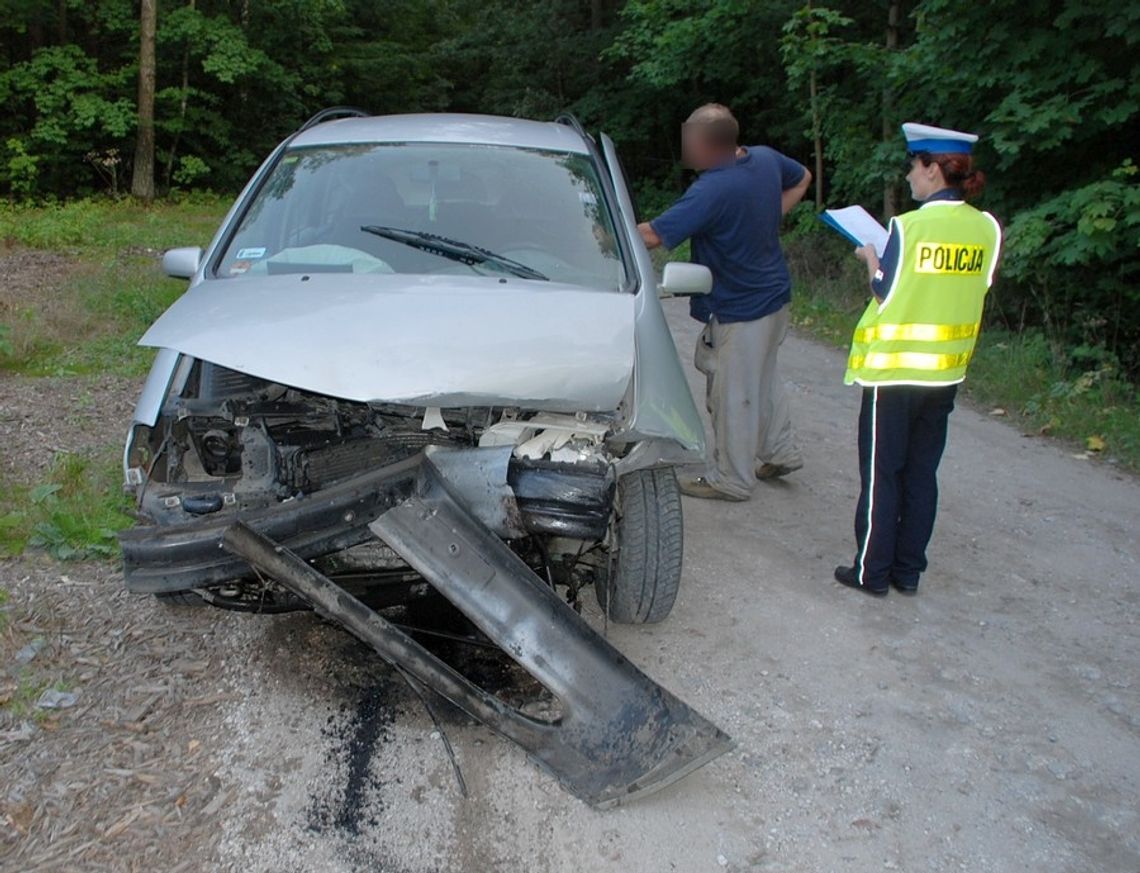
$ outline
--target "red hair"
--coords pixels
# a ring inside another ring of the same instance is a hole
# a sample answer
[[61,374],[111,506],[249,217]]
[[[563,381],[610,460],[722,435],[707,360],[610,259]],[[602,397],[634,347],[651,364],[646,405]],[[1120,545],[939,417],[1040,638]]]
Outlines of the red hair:
[[925,167],[935,162],[940,168],[947,184],[961,191],[965,199],[970,200],[978,196],[983,190],[986,180],[985,173],[974,168],[973,155],[958,153],[941,153],[933,154],[925,153],[920,156]]

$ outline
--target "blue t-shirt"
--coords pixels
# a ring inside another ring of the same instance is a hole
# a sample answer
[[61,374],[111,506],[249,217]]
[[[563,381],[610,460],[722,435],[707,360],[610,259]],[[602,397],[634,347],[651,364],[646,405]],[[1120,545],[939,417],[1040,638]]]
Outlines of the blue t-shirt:
[[650,224],[667,248],[674,248],[686,239],[691,239],[692,261],[708,267],[714,276],[711,294],[690,299],[690,315],[705,323],[714,315],[720,323],[755,320],[777,311],[790,301],[791,282],[778,237],[782,217],[781,194],[801,182],[806,171],[802,165],[767,146],[748,147],[746,155],[729,164],[704,171],[675,204]]

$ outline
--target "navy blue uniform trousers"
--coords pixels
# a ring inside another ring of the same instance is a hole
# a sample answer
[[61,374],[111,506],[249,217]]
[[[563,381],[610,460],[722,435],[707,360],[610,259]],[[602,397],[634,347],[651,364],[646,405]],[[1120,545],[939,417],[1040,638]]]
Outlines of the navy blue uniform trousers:
[[855,519],[857,551],[855,565],[861,585],[876,590],[886,590],[892,581],[903,587],[914,588],[927,567],[926,550],[933,531],[938,499],[937,470],[945,447],[949,415],[954,407],[957,385],[929,387],[913,386],[885,386],[864,389],[859,422],[859,449],[862,486]]

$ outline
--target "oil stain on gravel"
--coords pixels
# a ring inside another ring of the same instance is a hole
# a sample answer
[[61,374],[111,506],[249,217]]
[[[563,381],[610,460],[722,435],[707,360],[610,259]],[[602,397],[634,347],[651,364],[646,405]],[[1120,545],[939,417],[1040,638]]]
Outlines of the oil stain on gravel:
[[360,836],[362,829],[376,826],[383,811],[382,784],[373,774],[373,760],[387,742],[391,741],[391,727],[397,714],[392,700],[393,684],[387,680],[360,687],[355,701],[342,704],[340,712],[330,716],[322,732],[329,745],[327,754],[328,772],[338,775],[325,781],[330,790],[327,796],[313,796],[309,814],[308,829],[318,833],[337,831],[351,837]]

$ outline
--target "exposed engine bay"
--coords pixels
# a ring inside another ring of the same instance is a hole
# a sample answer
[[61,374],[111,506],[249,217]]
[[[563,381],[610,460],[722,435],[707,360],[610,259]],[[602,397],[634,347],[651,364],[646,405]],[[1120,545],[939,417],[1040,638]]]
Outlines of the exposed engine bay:
[[[248,513],[318,499],[322,493],[371,469],[384,468],[430,451],[444,471],[454,470],[457,487],[486,491],[486,481],[472,482],[470,471],[503,466],[492,475],[506,480],[499,492],[474,501],[483,520],[551,584],[567,585],[572,602],[580,589],[606,571],[605,544],[613,513],[616,477],[605,440],[612,427],[602,416],[533,413],[502,407],[433,408],[357,403],[305,392],[200,361],[190,361],[180,390],[172,390],[154,428],[137,423],[128,444],[126,484],[135,496],[142,530],[242,517]],[[345,547],[318,556],[322,568],[369,586],[387,582],[404,586],[406,596],[415,596],[414,575],[362,529],[359,537],[349,537]],[[242,580],[199,577],[183,568],[184,585],[163,587],[195,591],[217,606],[271,611],[303,606],[257,577]],[[124,542],[128,581],[132,585],[130,540]]]

